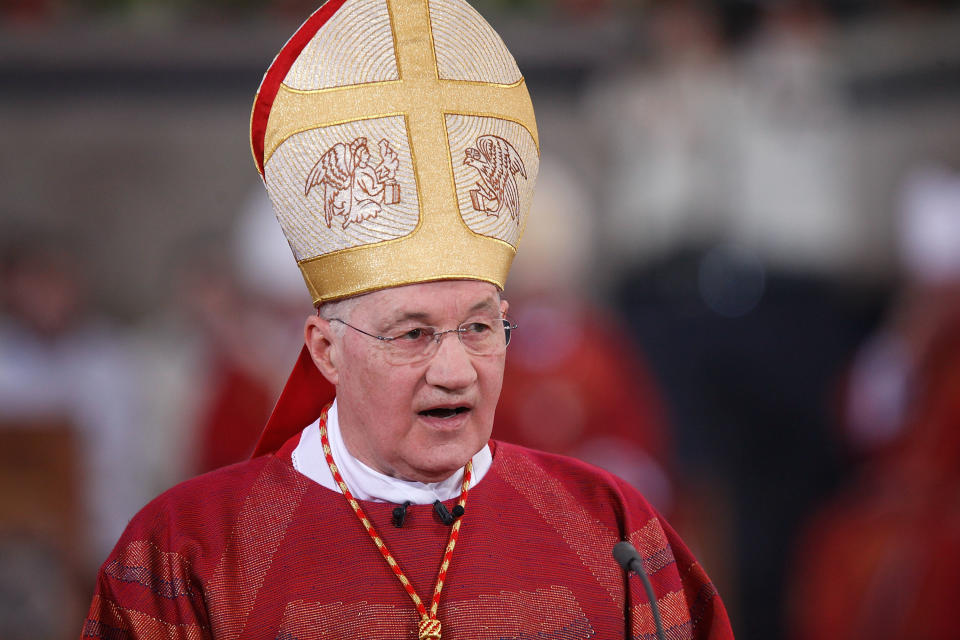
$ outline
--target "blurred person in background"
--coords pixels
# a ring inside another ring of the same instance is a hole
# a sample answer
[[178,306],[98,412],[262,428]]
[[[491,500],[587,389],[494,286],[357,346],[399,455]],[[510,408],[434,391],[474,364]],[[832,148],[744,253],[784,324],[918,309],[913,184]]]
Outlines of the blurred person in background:
[[291,365],[290,356],[302,340],[300,323],[303,314],[302,277],[289,263],[289,247],[277,225],[269,200],[261,186],[257,184],[250,194],[232,233],[229,262],[230,271],[218,277],[201,267],[183,282],[187,293],[185,301],[204,338],[207,378],[203,386],[205,390],[196,424],[197,452],[195,472],[200,473],[245,460],[250,457]]
[[852,116],[844,101],[834,52],[836,24],[819,4],[792,0],[755,6],[755,20],[739,42],[726,39],[718,3],[661,3],[651,10],[649,49],[625,75],[595,88],[598,129],[611,161],[601,170],[609,215],[597,217],[611,246],[618,302],[662,385],[674,422],[678,466],[698,503],[690,522],[677,525],[702,534],[713,553],[702,553],[716,580],[730,579],[730,604],[740,635],[752,638],[783,636],[783,586],[787,579],[787,557],[800,521],[836,483],[840,468],[830,441],[829,391],[861,331],[856,297],[846,295],[840,284],[872,245],[862,241],[853,174]]
[[150,392],[145,399],[148,421],[156,427],[147,435],[153,455],[150,462],[153,492],[159,492],[189,477],[247,459],[252,452],[292,363],[289,355],[302,340],[301,331],[303,278],[289,260],[289,249],[261,186],[257,184],[240,210],[226,240],[202,234],[182,243],[175,251],[172,284],[165,309],[150,316],[137,330],[136,351],[145,386]]
[[92,561],[107,550],[151,491],[141,470],[144,452],[140,438],[144,426],[137,404],[137,372],[123,333],[92,313],[83,274],[83,262],[64,236],[39,232],[12,236],[0,259],[0,439],[3,443],[0,494],[0,637],[11,640],[40,637],[63,638],[74,626],[82,591],[88,590],[97,569]]
[[[736,69],[729,43],[724,40],[716,7],[693,1],[651,4],[638,28],[642,30],[632,57],[618,59],[611,73],[604,73],[585,96],[583,105],[600,149],[602,164],[597,170],[599,204],[591,221],[602,252],[596,273],[608,279],[631,341],[639,344],[666,396],[663,401],[671,420],[671,511],[675,522],[728,596],[732,611],[738,606],[732,571],[732,503],[729,477],[724,476],[720,462],[725,443],[709,417],[697,414],[704,401],[687,393],[704,371],[694,345],[699,344],[699,332],[682,330],[685,322],[659,317],[671,313],[671,300],[660,299],[660,293],[675,301],[686,293],[675,276],[655,284],[658,299],[638,301],[637,292],[646,286],[633,279],[637,270],[647,270],[692,246],[700,247],[721,237],[732,212],[738,165],[732,157],[740,114]],[[645,326],[639,318],[658,316]],[[644,401],[648,411],[656,403]]]
[[851,365],[846,389],[844,431],[843,436],[845,445],[855,458],[869,460],[898,443],[904,431],[908,413],[915,400],[915,380],[920,363],[927,358],[934,338],[960,320],[960,176],[945,166],[931,164],[915,168],[908,173],[901,190],[896,229],[898,256],[902,277],[898,294],[883,326],[863,343]]
[[8,421],[55,416],[65,419],[76,430],[85,516],[78,539],[89,539],[90,553],[98,554],[110,548],[114,539],[148,494],[142,475],[136,373],[122,333],[92,313],[86,297],[82,263],[64,238],[42,234],[22,238],[7,249],[2,268],[3,316],[0,320],[0,419]]
[[800,274],[837,277],[853,270],[874,246],[870,232],[876,221],[861,219],[856,196],[855,116],[844,99],[842,77],[844,60],[836,54],[839,37],[837,24],[821,4],[804,0],[787,0],[770,4],[761,15],[755,31],[736,55],[738,114],[728,150],[732,166],[730,221],[726,231],[729,239],[756,250],[766,264]]
[[600,266],[615,278],[620,269],[657,258],[680,246],[714,237],[730,213],[735,163],[731,161],[738,106],[734,70],[714,12],[699,2],[686,1],[655,4],[643,24],[646,38],[639,39],[647,46],[603,75],[586,96],[584,106],[602,151],[603,165],[600,170],[599,199],[596,234],[606,250]]
[[789,637],[799,640],[840,637],[856,640],[948,639],[957,637],[956,605],[960,600],[960,422],[960,174],[941,166],[925,166],[910,173],[902,192],[899,232],[901,262],[905,271],[903,289],[886,325],[865,343],[854,362],[848,385],[847,444],[861,461],[861,468],[847,488],[811,519],[796,551]]
[[517,342],[508,358],[493,437],[544,451],[573,456],[599,466],[632,483],[663,513],[669,513],[672,505],[670,442],[664,411],[657,387],[630,335],[618,325],[616,319],[583,293],[589,290],[590,266],[594,262],[595,224],[589,217],[589,196],[577,175],[559,160],[544,157],[541,164],[530,220],[523,233],[524,251],[514,262],[510,287],[511,315],[520,326],[542,327],[536,334]]

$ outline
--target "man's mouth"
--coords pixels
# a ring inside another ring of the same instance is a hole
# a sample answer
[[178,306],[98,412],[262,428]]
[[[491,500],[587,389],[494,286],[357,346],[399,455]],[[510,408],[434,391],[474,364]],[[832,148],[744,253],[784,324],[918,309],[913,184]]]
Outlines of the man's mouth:
[[445,419],[464,413],[470,410],[468,407],[462,406],[457,407],[446,407],[430,409],[418,412],[421,416]]

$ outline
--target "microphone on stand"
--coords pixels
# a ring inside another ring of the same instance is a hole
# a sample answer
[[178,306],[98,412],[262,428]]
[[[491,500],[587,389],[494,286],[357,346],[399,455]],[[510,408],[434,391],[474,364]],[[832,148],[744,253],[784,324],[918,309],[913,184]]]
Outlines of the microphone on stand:
[[635,573],[641,579],[649,601],[656,629],[658,640],[665,640],[665,634],[663,629],[656,597],[651,584],[642,564],[642,558],[633,545],[627,541],[621,541],[613,547],[613,557],[625,571]]

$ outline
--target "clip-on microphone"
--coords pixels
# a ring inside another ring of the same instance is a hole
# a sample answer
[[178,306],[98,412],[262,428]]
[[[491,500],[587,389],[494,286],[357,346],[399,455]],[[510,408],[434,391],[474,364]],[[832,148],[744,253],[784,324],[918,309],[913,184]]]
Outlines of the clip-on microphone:
[[433,504],[434,510],[444,525],[451,526],[456,519],[463,515],[465,511],[463,507],[459,504],[453,507],[452,511],[447,509],[445,505],[437,499]]
[[395,527],[400,528],[403,526],[407,516],[407,509],[413,503],[410,501],[405,501],[402,505],[395,507],[392,512],[392,521]]

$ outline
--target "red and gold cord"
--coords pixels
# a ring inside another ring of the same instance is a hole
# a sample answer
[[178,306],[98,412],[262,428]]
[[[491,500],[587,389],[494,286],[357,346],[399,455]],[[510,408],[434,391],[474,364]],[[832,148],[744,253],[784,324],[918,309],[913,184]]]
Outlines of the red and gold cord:
[[[326,460],[335,481],[375,545],[412,600],[420,616],[418,631],[420,640],[439,640],[441,628],[437,615],[441,593],[459,533],[462,518],[457,518],[453,524],[444,555],[438,574],[429,612],[409,580],[344,482],[334,461],[327,434],[326,426],[328,406],[322,412],[319,423],[322,446]],[[472,460],[465,465],[461,492],[458,504],[464,510],[472,476]]]

